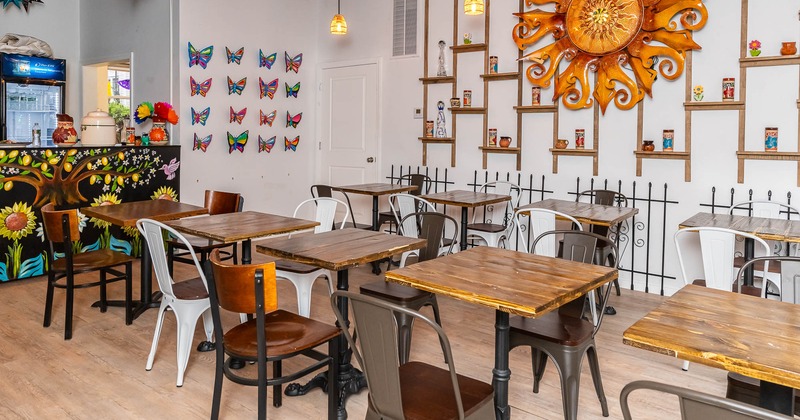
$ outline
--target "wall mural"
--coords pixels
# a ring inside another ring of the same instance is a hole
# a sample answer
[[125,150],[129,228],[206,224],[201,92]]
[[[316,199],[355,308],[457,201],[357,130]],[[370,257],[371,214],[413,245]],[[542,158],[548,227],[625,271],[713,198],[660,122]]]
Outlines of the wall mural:
[[[709,15],[702,0],[526,0],[526,6],[555,4],[555,12],[537,9],[514,14],[522,20],[513,28],[513,38],[519,49],[525,51],[536,44],[548,44],[522,56],[533,62],[526,71],[527,79],[536,86],[548,87],[555,77],[554,101],[560,97],[565,107],[572,110],[593,107],[595,99],[603,113],[612,100],[617,108],[627,110],[632,108],[647,95],[652,96],[652,86],[659,74],[669,80],[675,80],[683,74],[686,51],[702,49],[693,39],[693,32],[705,26]],[[590,86],[590,72],[596,73],[594,87]],[[569,63],[564,69],[560,66],[562,59]],[[542,39],[552,33],[552,41]]]

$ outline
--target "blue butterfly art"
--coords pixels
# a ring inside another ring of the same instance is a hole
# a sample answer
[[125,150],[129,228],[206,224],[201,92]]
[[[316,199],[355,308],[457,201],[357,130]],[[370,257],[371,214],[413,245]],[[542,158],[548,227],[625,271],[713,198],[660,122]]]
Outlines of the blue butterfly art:
[[287,98],[291,96],[296,97],[297,99],[301,84],[302,83],[298,82],[293,86],[289,86],[288,83],[285,83],[286,95]]
[[227,79],[229,92],[229,95],[236,94],[241,95],[246,85],[247,77],[241,79],[237,82],[234,83],[232,79],[228,75]]
[[239,150],[242,154],[246,144],[248,140],[249,134],[249,130],[248,130],[235,137],[229,132],[227,132],[227,136],[229,145],[229,154],[233,153],[234,150]]
[[266,67],[267,69],[271,69],[273,64],[275,63],[277,55],[277,53],[273,53],[267,56],[264,55],[261,49],[259,49],[259,67]]
[[200,124],[205,126],[208,118],[210,114],[210,107],[208,107],[204,110],[197,113],[193,107],[191,109],[191,125]]
[[191,69],[194,65],[198,65],[204,69],[205,69],[213,54],[213,45],[200,50],[196,50],[190,41],[188,44],[189,66]]
[[226,51],[227,60],[228,64],[232,63],[241,64],[241,60],[243,56],[244,52],[244,47],[241,48],[235,52],[231,51],[227,46],[225,47]]

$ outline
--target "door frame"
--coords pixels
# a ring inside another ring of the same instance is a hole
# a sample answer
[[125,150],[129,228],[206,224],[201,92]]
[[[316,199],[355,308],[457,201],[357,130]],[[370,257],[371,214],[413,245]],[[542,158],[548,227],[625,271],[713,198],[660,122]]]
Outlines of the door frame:
[[377,100],[376,143],[377,175],[375,182],[379,181],[382,168],[382,120],[383,98],[382,73],[382,58],[367,58],[361,59],[321,63],[317,65],[316,73],[317,86],[316,91],[317,96],[316,107],[316,117],[315,128],[317,145],[314,149],[315,153],[314,162],[314,171],[313,178],[315,183],[323,183],[322,175],[321,166],[322,157],[320,145],[322,128],[321,123],[322,119],[321,115],[322,107],[321,99],[322,77],[323,71],[340,68],[354,67],[368,65],[375,65],[377,74],[376,79]]

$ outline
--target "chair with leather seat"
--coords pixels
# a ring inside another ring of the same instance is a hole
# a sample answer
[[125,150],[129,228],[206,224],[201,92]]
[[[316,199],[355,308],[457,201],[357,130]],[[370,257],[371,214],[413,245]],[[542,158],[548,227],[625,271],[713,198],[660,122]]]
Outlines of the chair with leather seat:
[[[64,331],[64,340],[72,339],[74,290],[98,286],[100,293],[99,307],[101,312],[106,312],[109,305],[107,298],[107,284],[119,281],[125,281],[124,309],[126,325],[130,325],[133,319],[132,304],[132,262],[136,259],[121,252],[105,249],[90,250],[83,251],[75,247],[80,239],[78,209],[64,210],[55,210],[54,206],[51,202],[41,208],[45,237],[50,245],[46,250],[48,275],[43,327],[49,327],[51,323],[54,294],[55,288],[64,289],[66,293]],[[99,271],[99,281],[87,281],[83,276],[76,278],[77,274]]]
[[[418,188],[405,193],[414,196],[420,196],[429,192],[432,181],[427,175],[421,174],[406,174],[398,178],[397,183],[399,185],[404,185],[415,186]],[[379,213],[378,226],[382,226],[387,223],[391,224],[389,230],[393,234],[393,226],[395,226],[398,218],[392,211]]]
[[[602,189],[592,189],[581,192],[578,197],[578,201],[583,201],[587,200],[595,204],[624,207],[628,207],[628,200],[625,195],[617,191]],[[623,223],[629,223],[626,221],[613,226],[589,225],[589,231],[609,238],[612,242],[617,243],[616,239],[621,231]],[[601,265],[608,263],[609,266],[615,266],[619,263],[610,259],[612,256],[610,248],[606,247],[596,250],[596,257]],[[620,297],[621,293],[619,282],[616,278],[613,283],[615,288],[616,295]]]
[[[160,222],[148,219],[139,219],[136,224],[142,236],[147,243],[159,289],[162,293],[151,349],[146,364],[146,371],[152,370],[157,350],[165,314],[168,309],[175,314],[177,325],[177,386],[182,387],[184,380],[184,376],[190,355],[197,321],[202,316],[207,343],[212,341],[213,323],[211,317],[207,286],[202,266],[189,241],[183,234]],[[164,238],[165,234],[173,240],[182,244],[189,254],[197,271],[197,276],[190,279],[176,282],[169,270]]]
[[[626,385],[622,390],[620,396],[620,403],[624,420],[633,420],[629,403],[630,394],[634,391],[639,390],[656,391],[677,396],[682,420],[709,420],[714,419],[737,420],[786,420],[794,418],[753,405],[677,386],[649,381],[635,381]],[[648,413],[653,409],[650,407],[643,407],[643,411]]]
[[[291,281],[295,288],[297,295],[298,312],[301,316],[310,317],[311,295],[313,285],[318,277],[326,277],[329,293],[333,293],[335,276],[329,270],[306,264],[287,260],[276,260],[276,266],[277,278]],[[344,227],[349,215],[347,204],[337,199],[321,197],[309,199],[302,202],[296,207],[293,217],[298,217],[298,213],[302,211],[311,204],[315,204],[315,215],[314,220],[321,223],[313,229],[315,234],[330,231],[336,224],[340,230]],[[337,211],[344,212],[340,222],[336,221]]]
[[[781,285],[780,301],[796,304],[800,304],[800,257],[792,256],[770,256],[755,258],[747,262],[739,269],[737,277],[737,284],[741,293],[747,293],[747,289],[742,285],[745,270],[751,266],[760,266],[767,262],[770,269],[774,266],[780,267],[779,278]],[[732,372],[727,374],[727,387],[726,398],[735,400],[758,406],[760,398],[760,380],[755,378]],[[800,415],[800,391],[796,389],[794,415]]]
[[[278,407],[282,405],[282,384],[293,381],[327,367],[328,390],[327,419],[336,419],[339,399],[338,380],[338,341],[340,332],[337,327],[278,309],[275,270],[274,262],[260,264],[238,265],[229,265],[220,261],[218,251],[214,251],[205,265],[216,343],[216,364],[211,419],[219,419],[222,388],[224,377],[239,384],[258,387],[258,419],[266,419],[267,401],[267,387],[273,387],[273,406]],[[255,314],[254,319],[226,328],[222,324],[222,310],[237,313]],[[284,374],[282,361],[300,355],[313,359],[312,363],[306,365],[289,374]],[[257,377],[231,369],[231,358],[257,363]],[[267,376],[267,362],[273,362],[272,377]],[[326,344],[328,348],[327,354],[314,349]]]
[[[167,243],[168,267],[173,273],[173,265],[175,261],[187,264],[195,264],[188,250],[189,245],[199,258],[201,265],[207,258],[209,253],[215,249],[220,249],[225,259],[232,259],[236,263],[238,259],[237,243],[228,244],[190,235],[184,235],[190,245],[184,243],[173,238],[168,238]],[[204,206],[210,215],[242,212],[244,199],[239,193],[206,190],[204,197]]]
[[[419,261],[424,261],[435,258],[442,254],[442,241],[448,225],[454,237],[457,233],[457,221],[451,217],[437,212],[417,212],[407,215],[398,224],[401,234],[412,230],[419,233],[417,237],[427,239],[426,246],[419,250]],[[441,325],[439,310],[435,294],[414,288],[385,281],[374,281],[360,285],[360,293],[387,301],[399,306],[417,311],[426,306],[432,307],[436,324]],[[399,351],[400,363],[404,365],[409,359],[411,339],[414,317],[409,317],[400,312],[396,320],[399,337],[397,344]],[[450,241],[450,250],[453,246],[454,239]]]
[[[522,189],[516,184],[506,181],[495,181],[483,184],[478,191],[503,195],[509,195],[511,199],[505,202],[481,208],[476,208],[473,212],[472,222],[467,225],[467,239],[493,247],[499,247],[501,243],[506,244],[510,236],[510,232],[513,228],[513,212],[518,205]],[[477,216],[482,213],[482,220]]]
[[[348,194],[342,191],[335,190],[331,186],[320,184],[310,186],[312,198],[324,197],[325,198],[336,198],[341,197],[341,201],[346,202],[350,217],[350,221],[347,222],[345,226],[346,227],[368,230],[372,230],[372,225],[370,224],[357,223],[353,212],[351,203]],[[335,192],[336,197],[333,196]]]
[[[457,374],[449,341],[441,327],[420,313],[373,297],[338,290],[331,297],[331,305],[356,360],[364,370],[369,390],[366,419],[487,419],[494,418],[494,391],[490,384]],[[411,317],[432,328],[439,338],[448,367],[444,369],[419,361],[400,364],[400,351],[394,344],[398,339],[398,329],[385,327],[401,316]],[[348,299],[355,326],[355,333],[351,334],[347,327],[347,322],[337,306],[339,299]],[[358,334],[358,347],[353,337]]]
[[[548,358],[552,359],[558,370],[561,382],[564,419],[575,420],[577,417],[581,370],[583,355],[587,356],[596,393],[601,404],[603,417],[608,417],[609,413],[602,383],[595,339],[601,325],[612,287],[608,285],[603,288],[600,309],[596,311],[591,292],[563,305],[556,310],[536,318],[530,318],[515,316],[510,319],[510,350],[523,345],[532,348],[533,392],[538,393],[539,385],[544,373]],[[532,249],[537,249],[537,242],[563,235],[562,258],[589,264],[595,262],[594,255],[597,246],[612,246],[612,251],[616,253],[616,246],[612,243],[603,245],[609,240],[604,236],[589,232],[569,230],[556,230],[543,233],[533,241]]]

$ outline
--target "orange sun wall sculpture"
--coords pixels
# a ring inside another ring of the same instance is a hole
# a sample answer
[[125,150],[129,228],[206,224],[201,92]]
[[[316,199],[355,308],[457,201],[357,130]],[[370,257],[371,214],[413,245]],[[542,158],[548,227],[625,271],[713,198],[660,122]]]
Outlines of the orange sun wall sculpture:
[[[568,109],[590,108],[597,101],[603,113],[612,100],[619,109],[627,110],[632,108],[647,95],[652,96],[652,85],[658,74],[669,80],[675,80],[683,74],[686,50],[702,49],[692,38],[693,31],[701,29],[709,18],[703,0],[526,0],[526,6],[556,4],[554,13],[537,9],[522,13],[514,13],[522,20],[514,27],[513,38],[519,49],[524,51],[550,33],[555,41],[522,57],[533,61],[526,71],[527,77],[535,86],[548,87],[555,76],[554,102],[559,97]],[[596,73],[594,88],[590,87],[589,72]],[[562,72],[558,69],[563,59],[570,63]]]

